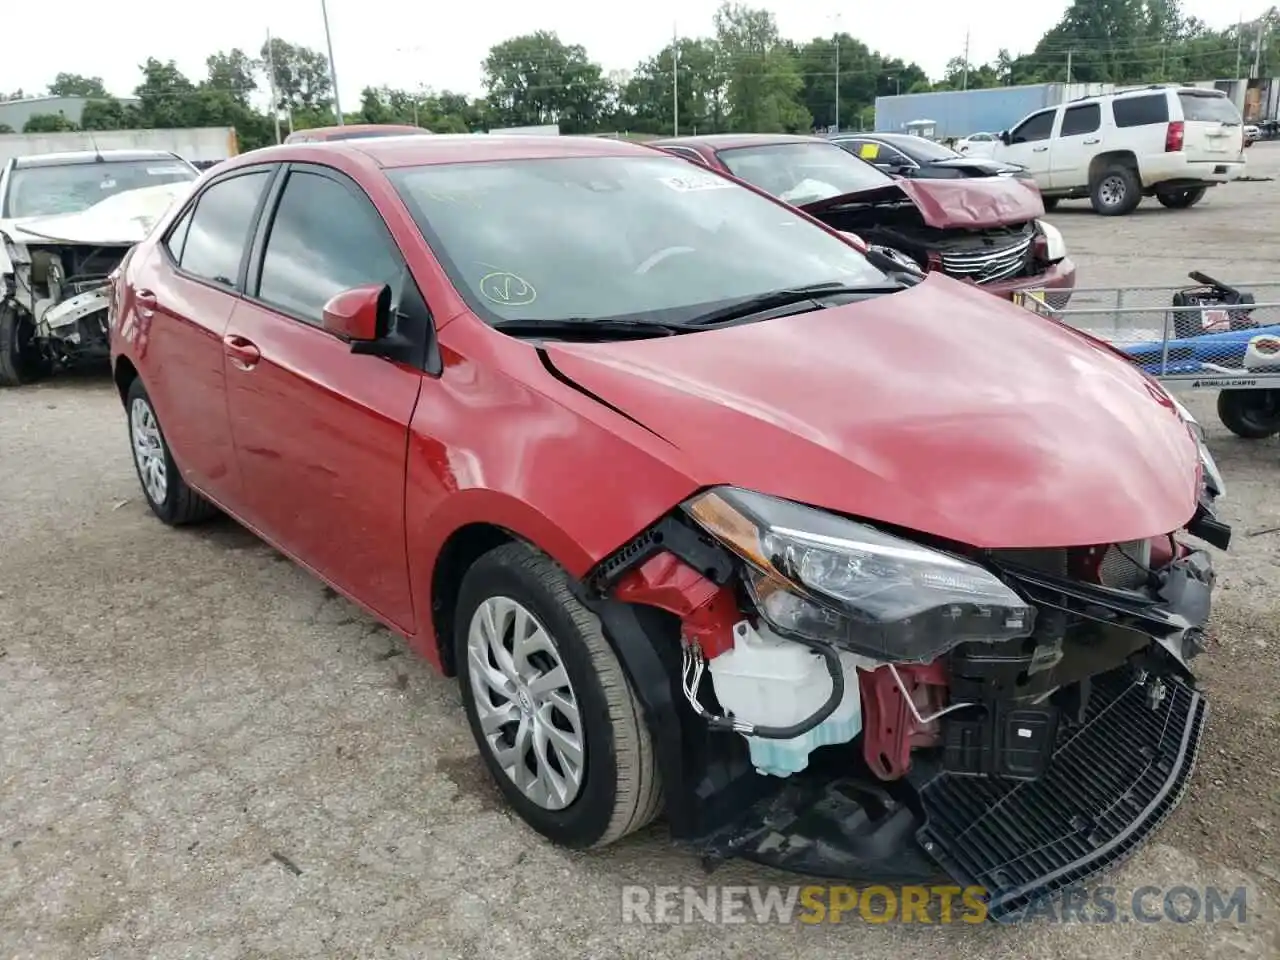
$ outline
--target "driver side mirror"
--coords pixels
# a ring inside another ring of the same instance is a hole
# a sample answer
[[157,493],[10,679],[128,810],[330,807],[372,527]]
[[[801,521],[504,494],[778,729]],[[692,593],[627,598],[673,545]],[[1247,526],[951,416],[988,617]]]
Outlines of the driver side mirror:
[[1009,130],[1004,130],[999,133],[998,136],[999,141],[1006,145],[1011,145],[1011,136]]
[[381,341],[389,335],[392,325],[391,306],[392,290],[388,284],[371,284],[345,290],[335,295],[325,304],[322,314],[322,328],[327,331],[352,344],[354,352],[359,345]]

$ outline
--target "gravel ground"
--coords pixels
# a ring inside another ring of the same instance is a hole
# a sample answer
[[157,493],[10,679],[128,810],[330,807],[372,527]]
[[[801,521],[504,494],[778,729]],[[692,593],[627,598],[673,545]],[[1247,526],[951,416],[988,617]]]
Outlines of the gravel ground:
[[[229,521],[186,533],[166,529],[147,513],[128,458],[123,412],[104,377],[77,376],[0,394],[0,928],[0,958],[185,958],[663,957],[1067,958],[1280,956],[1275,898],[1280,891],[1280,755],[1276,689],[1280,679],[1280,496],[1276,495],[1277,443],[1238,441],[1215,423],[1211,396],[1190,396],[1231,487],[1225,513],[1237,530],[1236,546],[1222,558],[1214,643],[1200,664],[1212,701],[1208,739],[1188,797],[1150,844],[1107,882],[1124,891],[1143,885],[1249,888],[1247,922],[1021,926],[622,924],[619,900],[623,884],[790,883],[791,878],[736,864],[708,878],[656,828],[595,856],[553,850],[505,812],[476,758],[453,685],[407,654],[401,642]],[[1167,211],[1151,201],[1122,221],[1099,219],[1078,202],[1054,212],[1088,285],[1179,282],[1193,266],[1236,279],[1275,276],[1280,250],[1280,182],[1253,182],[1221,187],[1191,211]],[[1250,150],[1252,173],[1280,173],[1280,143]]]

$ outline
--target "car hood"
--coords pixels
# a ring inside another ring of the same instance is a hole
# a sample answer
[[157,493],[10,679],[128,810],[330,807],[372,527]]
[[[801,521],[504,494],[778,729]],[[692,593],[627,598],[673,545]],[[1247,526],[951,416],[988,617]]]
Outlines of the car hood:
[[1085,336],[949,278],[933,275],[911,289],[846,306],[699,333],[643,341],[545,344],[547,358],[564,376],[676,446],[698,485],[731,484],[982,548],[1026,548],[1105,544],[1162,535],[1188,523],[1197,505],[1198,450],[1168,396],[1133,365]]
[[815,216],[836,207],[859,203],[880,204],[909,201],[915,205],[927,226],[939,229],[963,228],[982,229],[1024,222],[1042,217],[1045,213],[1040,191],[1032,184],[1019,179],[994,177],[950,180],[905,179],[804,204],[801,209]]
[[958,168],[963,169],[975,169],[994,173],[1019,171],[1027,169],[1024,166],[981,157],[971,157],[962,156],[958,157],[942,159],[931,161],[927,166],[948,169]]
[[194,180],[162,184],[117,193],[79,212],[38,217],[14,218],[0,221],[0,230],[14,242],[30,245],[54,243],[112,246],[130,246],[146,238],[151,229],[170,207],[188,194],[195,184]]

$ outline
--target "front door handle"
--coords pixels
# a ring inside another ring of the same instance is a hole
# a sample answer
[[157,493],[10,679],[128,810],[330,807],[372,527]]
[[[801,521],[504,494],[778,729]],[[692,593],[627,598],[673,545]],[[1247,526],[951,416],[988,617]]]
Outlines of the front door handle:
[[228,335],[223,338],[224,351],[233,364],[243,370],[250,370],[261,360],[261,353],[258,347],[246,338],[236,335]]
[[1033,152],[1046,152],[1049,148],[1046,146],[1039,146],[1033,148]]
[[1100,138],[1091,138],[1083,140],[1084,145],[1095,145],[1100,143]]

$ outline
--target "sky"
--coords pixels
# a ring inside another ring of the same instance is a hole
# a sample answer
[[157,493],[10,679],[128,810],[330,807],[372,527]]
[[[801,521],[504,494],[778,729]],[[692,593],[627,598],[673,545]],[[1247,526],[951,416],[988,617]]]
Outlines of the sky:
[[[480,65],[492,44],[540,29],[555,30],[564,42],[581,44],[606,71],[628,70],[669,43],[674,29],[684,36],[710,35],[718,0],[651,0],[604,9],[592,0],[482,0],[445,4],[417,4],[404,0],[327,0],[341,105],[345,112],[357,108],[359,91],[367,85],[482,93]],[[30,41],[6,43],[0,61],[0,91],[42,92],[58,71],[101,77],[110,93],[127,97],[140,80],[138,66],[149,56],[173,60],[193,81],[203,78],[205,57],[237,46],[255,54],[269,32],[291,42],[325,50],[321,0],[219,0],[186,8],[169,0],[132,0],[108,5],[96,0],[58,0],[58,30],[50,30],[49,12],[41,3],[4,3],[3,34]],[[1026,53],[1061,16],[1067,1],[985,0],[967,4],[948,0],[913,0],[908,11],[895,3],[853,4],[843,0],[759,0],[749,5],[773,8],[782,35],[801,41],[842,29],[879,52],[919,63],[936,80],[949,59],[963,55],[967,32],[971,63],[992,61],[1000,48]],[[1184,12],[1219,28],[1256,16],[1270,4],[1254,0],[1239,10],[1215,0],[1183,0]]]

